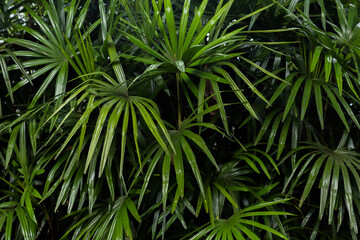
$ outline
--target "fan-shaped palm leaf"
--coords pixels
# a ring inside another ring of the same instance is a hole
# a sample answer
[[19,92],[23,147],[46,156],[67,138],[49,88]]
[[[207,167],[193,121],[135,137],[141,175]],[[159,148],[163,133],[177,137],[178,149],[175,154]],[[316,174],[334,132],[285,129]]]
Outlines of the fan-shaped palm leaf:
[[[350,224],[351,231],[357,233],[358,229],[357,216],[354,206],[358,206],[353,195],[360,187],[359,175],[357,171],[359,162],[359,155],[357,152],[340,148],[333,150],[319,144],[309,144],[299,147],[297,151],[307,150],[308,152],[300,157],[296,164],[292,173],[284,185],[284,192],[290,183],[292,183],[288,192],[291,194],[299,181],[306,174],[308,174],[307,180],[300,200],[299,206],[301,207],[306,199],[308,198],[315,182],[319,181],[320,195],[320,202],[319,217],[321,220],[327,208],[328,210],[328,222],[330,225],[333,221],[336,208],[336,204],[342,202],[346,208]],[[342,222],[340,221],[337,227],[339,228]]]

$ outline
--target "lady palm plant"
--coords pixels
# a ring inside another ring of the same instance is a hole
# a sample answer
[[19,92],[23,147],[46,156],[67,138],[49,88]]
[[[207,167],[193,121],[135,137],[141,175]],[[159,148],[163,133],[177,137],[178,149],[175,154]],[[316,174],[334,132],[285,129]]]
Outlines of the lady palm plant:
[[[305,41],[309,43],[311,47],[300,47],[300,54],[294,57],[297,63],[288,70],[288,79],[294,80],[293,86],[279,86],[270,100],[274,104],[273,99],[281,97],[286,105],[266,116],[264,123],[256,140],[256,144],[260,141],[269,125],[273,122],[268,141],[268,152],[282,118],[284,122],[279,140],[277,151],[277,157],[287,142],[291,143],[291,148],[297,149],[288,153],[283,159],[284,169],[289,168],[293,169],[292,175],[285,179],[285,190],[291,180],[297,179],[293,183],[289,194],[297,198],[300,207],[307,208],[308,216],[311,219],[319,209],[318,219],[314,219],[313,232],[308,234],[313,239],[317,238],[319,232],[323,234],[328,234],[329,238],[334,238],[337,231],[341,232],[340,228],[346,210],[348,214],[347,226],[351,229],[352,236],[345,237],[356,239],[357,227],[355,221],[349,220],[355,218],[353,209],[352,192],[356,192],[358,184],[352,181],[357,178],[357,171],[351,171],[353,162],[348,158],[349,154],[356,157],[357,152],[349,152],[338,149],[344,146],[346,141],[352,149],[352,136],[348,141],[349,131],[351,136],[355,133],[358,126],[357,113],[357,85],[352,83],[357,80],[356,73],[357,60],[355,54],[350,50],[353,44],[349,41],[340,47],[344,42],[335,37],[338,33],[344,36],[336,25],[343,23],[345,28],[344,20],[349,22],[347,29],[351,36],[356,38],[356,30],[352,27],[359,22],[356,3],[352,3],[344,10],[344,5],[339,1],[334,1],[335,10],[338,14],[339,23],[327,22],[333,29],[334,33],[321,30],[316,23],[317,18],[310,19],[309,15],[300,11],[300,18],[288,11],[288,15],[305,25],[299,29],[304,33]],[[328,223],[331,227],[328,231],[321,221],[324,214],[324,210],[328,203],[326,186],[329,178],[333,180],[332,185],[337,188],[335,183],[338,178],[337,169],[333,175],[333,165],[340,168],[342,166],[340,181],[346,182],[347,187],[343,189],[348,197],[346,205],[338,200],[336,207],[330,209]],[[315,156],[308,158],[311,154],[299,155],[298,151],[302,149],[311,149],[313,145],[305,146],[298,146],[301,140],[306,142],[315,141],[322,155],[319,159]],[[321,191],[320,196],[311,190],[316,176],[320,171],[324,171],[319,184]],[[320,126],[315,123],[316,118],[305,116],[310,102],[315,101],[315,107],[312,111],[317,113]],[[305,186],[301,197],[293,190],[300,186]],[[337,225],[334,217],[334,209],[340,210]],[[310,174],[306,182],[300,179],[305,172]],[[334,128],[334,122],[343,123],[344,128],[338,127]],[[291,140],[286,140],[287,132],[291,129]],[[294,120],[291,128],[288,120],[290,115]],[[313,197],[306,204],[304,200],[308,196]],[[294,73],[294,68],[300,72],[302,77]],[[285,88],[289,88],[288,96],[283,92]],[[276,115],[279,111],[284,111],[281,117]],[[307,225],[309,221],[304,219],[303,226]],[[301,165],[306,158],[308,164]],[[313,205],[315,199],[319,199],[317,204]],[[341,143],[337,146],[338,139],[342,139]],[[322,166],[321,161],[326,162],[326,166]],[[331,119],[333,123],[326,123],[325,120],[329,121]],[[303,169],[298,173],[300,164]],[[334,154],[327,155],[328,150]],[[312,48],[309,54],[304,53]],[[331,146],[332,150],[324,146]],[[344,54],[348,57],[345,61]],[[335,120],[336,114],[339,120]],[[349,175],[348,171],[355,175]]]
[[[180,25],[176,29],[174,15],[170,1],[164,1],[165,15],[166,21],[163,23],[159,14],[162,7],[153,2],[153,6],[155,10],[152,19],[153,23],[157,21],[160,27],[158,32],[142,30],[130,22],[126,22],[129,26],[133,27],[135,32],[141,38],[137,38],[128,33],[123,33],[134,45],[144,50],[148,56],[138,57],[123,55],[124,57],[149,64],[146,71],[141,75],[135,78],[133,82],[150,77],[174,73],[177,87],[178,99],[180,99],[180,89],[184,92],[189,105],[194,109],[190,96],[194,94],[198,102],[197,106],[199,114],[205,108],[204,99],[207,93],[207,88],[211,88],[214,93],[214,97],[220,106],[219,110],[224,127],[227,132],[229,132],[225,109],[220,91],[219,83],[226,84],[233,90],[238,99],[253,116],[257,118],[256,113],[247,99],[235,82],[232,76],[222,68],[230,67],[243,82],[260,98],[267,102],[267,101],[251,82],[244,73],[233,64],[230,60],[236,58],[240,58],[271,76],[281,80],[280,78],[264,69],[260,66],[243,57],[244,53],[237,51],[246,38],[246,35],[239,35],[243,32],[243,27],[237,28],[234,27],[243,20],[259,13],[270,6],[267,6],[226,25],[224,21],[234,1],[230,1],[223,5],[223,1],[220,1],[216,9],[215,15],[211,17],[205,26],[201,27],[200,22],[208,1],[203,1],[196,12],[192,21],[189,27],[187,25],[189,14],[190,1],[185,1],[181,16]],[[148,18],[145,21],[151,19],[148,15],[143,16]],[[194,81],[200,78],[200,83]],[[153,41],[153,37],[160,39]],[[131,16],[129,21],[135,17]],[[199,122],[203,119],[199,117]],[[140,40],[143,36],[144,41]]]
[[[358,94],[357,5],[334,0],[325,8],[323,1],[240,1],[244,10],[248,5],[251,12],[239,12],[236,1],[157,1],[139,0],[131,1],[101,0],[95,11],[90,1],[63,1],[41,0],[34,4],[23,4],[28,17],[23,24],[10,23],[17,34],[1,34],[3,44],[0,51],[3,116],[0,123],[0,187],[0,239],[231,239],[306,239],[320,237],[332,239],[338,235],[356,239],[358,225],[356,221],[359,195],[358,156],[354,147],[358,145]],[[261,22],[275,15],[281,23],[266,30]],[[314,187],[319,184],[320,194]]]
[[[354,203],[358,201],[353,196],[357,194],[358,189],[351,186],[358,185],[357,181],[359,180],[358,171],[358,153],[353,151],[342,148],[345,141],[341,141],[337,150],[332,150],[320,144],[309,144],[298,148],[297,151],[306,150],[311,150],[299,158],[292,173],[284,186],[284,191],[287,187],[289,182],[293,180],[289,193],[293,191],[303,174],[307,172],[309,167],[311,169],[301,196],[299,205],[302,206],[309,194],[316,180],[318,175],[320,175],[321,179],[319,183],[319,188],[321,188],[319,211],[319,219],[321,220],[324,215],[325,208],[329,209],[328,216],[328,224],[334,224],[338,231],[344,219],[344,216],[340,217],[337,223],[333,221],[335,205],[336,202],[340,213],[338,214],[344,214],[345,207],[348,216],[350,228],[353,236],[356,236],[358,229],[356,218],[356,212],[353,207],[358,205]],[[294,181],[293,179],[296,174],[297,176]],[[312,165],[311,164],[312,161],[316,161]],[[356,184],[351,182],[356,180]],[[322,175],[319,171],[322,170]],[[324,169],[322,166],[324,163]]]
[[[54,97],[58,99],[62,98],[66,90],[67,81],[69,78],[68,74],[71,61],[67,61],[67,58],[72,57],[71,52],[72,45],[74,48],[75,37],[73,29],[78,29],[82,27],[90,1],[87,1],[82,10],[78,15],[74,23],[75,13],[79,5],[79,1],[72,1],[66,16],[64,9],[65,5],[63,0],[60,4],[55,5],[53,1],[42,1],[42,6],[45,10],[51,24],[49,25],[35,12],[29,6],[23,5],[27,11],[29,16],[39,27],[39,32],[25,25],[14,24],[14,27],[21,31],[23,31],[36,41],[23,38],[3,38],[2,40],[9,44],[17,45],[24,48],[20,51],[13,51],[12,55],[24,58],[22,62],[23,67],[26,67],[31,74],[17,83],[13,88],[7,88],[11,97],[13,92],[33,81],[39,85],[38,90],[31,100],[29,108],[33,107],[43,95],[50,85],[54,91]],[[5,74],[9,75],[8,71],[15,70],[22,66],[18,64],[3,69],[4,78],[6,81]],[[85,38],[100,22],[95,22],[81,38]],[[79,74],[85,74],[84,70],[73,66],[75,71]],[[48,76],[39,83],[35,80],[46,73]],[[58,100],[59,105],[62,100]]]

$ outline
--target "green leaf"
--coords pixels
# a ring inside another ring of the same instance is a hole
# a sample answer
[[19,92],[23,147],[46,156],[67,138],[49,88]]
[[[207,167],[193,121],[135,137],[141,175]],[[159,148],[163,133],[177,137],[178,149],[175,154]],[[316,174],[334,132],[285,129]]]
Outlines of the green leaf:
[[127,89],[125,73],[124,74],[123,68],[120,62],[119,57],[117,52],[113,41],[110,35],[107,36],[108,51],[111,63],[116,76],[120,85],[119,88],[125,93],[123,94],[127,94]]
[[166,137],[168,141],[172,148],[173,149],[174,149],[169,135],[168,134],[166,127],[165,127],[163,122],[158,115],[153,109],[153,108],[146,103],[144,98],[143,101],[133,101],[134,104],[138,109],[149,129],[162,148],[163,148],[166,153],[169,153],[167,146],[160,135],[160,134],[157,127],[152,118],[153,116],[159,125],[161,127],[160,128]]
[[141,222],[141,219],[139,214],[135,206],[135,205],[131,199],[127,197],[125,201],[125,205],[129,211],[138,222]]
[[275,115],[279,113],[279,110],[274,110],[276,111],[273,111],[267,115],[263,123],[262,122],[262,126],[254,142],[255,147],[260,141],[264,135],[266,131],[267,131],[270,124]]
[[93,162],[93,158],[96,146],[97,146],[99,138],[101,134],[104,123],[108,114],[108,113],[112,107],[119,100],[115,99],[110,101],[103,105],[99,114],[96,124],[95,128],[94,128],[92,137],[90,145],[88,152],[88,155],[86,161],[84,172],[86,172],[89,165],[92,160]]
[[299,207],[301,207],[304,201],[307,197],[308,196],[313,185],[317,177],[319,171],[321,167],[323,162],[328,156],[325,154],[323,154],[317,159],[314,165],[311,170],[307,181],[303,192],[300,200]]
[[335,0],[336,5],[337,9],[338,17],[339,21],[342,31],[342,32],[346,32],[347,27],[348,23],[346,17],[345,9],[343,5],[339,0]]
[[[26,5],[24,5],[25,8],[33,18],[36,22],[42,31],[51,42],[56,45],[60,45],[57,38],[50,29],[48,25],[29,7]],[[50,13],[53,11],[49,10],[47,2],[45,5],[44,3],[44,7],[47,8],[49,16],[49,20],[51,19],[53,24],[53,22],[55,23],[56,19],[54,22],[53,15]]]
[[6,53],[10,56],[15,63],[18,69],[20,69],[20,70],[24,76],[27,81],[30,82],[31,85],[33,85],[33,84],[30,77],[29,76],[26,71],[24,67],[22,62],[20,62],[20,61],[13,52],[8,49],[5,49]]
[[[160,158],[163,154],[164,153],[163,149],[159,148],[154,156],[151,161],[147,171],[144,177],[143,184],[141,189],[139,198],[138,203],[138,209],[140,206],[146,191],[148,184],[150,180],[151,176],[153,176],[153,172]],[[150,154],[143,160],[146,161],[150,159],[151,155]]]
[[[48,14],[48,18],[50,21],[57,40],[58,40],[60,45],[63,44],[64,44],[63,37],[63,33],[64,29],[60,27],[61,21],[57,13],[53,2],[50,2],[51,7],[45,0],[42,0],[43,5],[45,8]],[[63,20],[62,22],[63,24],[64,19],[61,20]]]
[[[287,86],[291,85],[290,83],[292,80],[297,74],[298,73],[291,73],[285,80],[285,82],[282,82],[273,94],[269,101],[270,104],[273,104],[276,99],[281,95],[283,91]],[[271,106],[269,105],[266,107],[268,108]]]
[[7,69],[7,65],[5,59],[1,54],[0,57],[0,64],[1,70],[5,83],[6,87],[10,97],[12,103],[14,103],[13,91],[12,90],[9,74]]
[[316,67],[321,53],[323,49],[323,47],[321,46],[317,46],[314,51],[312,61],[311,59],[310,72],[312,72],[315,70],[315,66]]
[[216,97],[216,100],[219,106],[219,110],[221,118],[222,121],[226,132],[229,133],[229,129],[228,125],[227,116],[223,102],[220,92],[220,89],[217,82],[213,81],[210,81],[211,85]]
[[280,173],[278,167],[276,163],[272,157],[268,154],[267,153],[262,151],[263,150],[256,149],[252,149],[252,151],[257,152],[258,152],[266,157],[270,162],[274,168],[278,173],[279,175]]
[[[173,156],[172,154],[165,154],[163,161],[162,172],[162,197],[163,209],[164,213],[166,209],[166,204],[168,193],[169,182],[170,174],[170,166],[171,160]],[[164,217],[165,219],[165,216]]]
[[[242,32],[242,30],[246,27],[242,27],[242,28],[236,30],[224,35],[219,38],[215,40],[211,41],[203,47],[198,50],[192,57],[191,59],[193,63],[189,66],[195,66],[198,64],[194,64],[194,60],[201,61],[200,57],[205,57],[206,55],[206,53],[211,53],[211,49],[212,51],[213,49],[221,46],[227,43],[236,35]],[[220,54],[217,56],[224,56],[222,57],[229,56],[236,57],[241,55],[242,53],[232,55],[232,54]],[[233,41],[238,41],[235,37]],[[207,60],[211,60],[211,58]],[[220,60],[216,61],[219,62],[219,61]]]
[[35,215],[32,205],[30,197],[30,192],[28,191],[26,191],[25,196],[25,203],[28,215],[29,215],[30,219],[36,223],[37,224],[36,216]]
[[68,62],[66,62],[61,65],[61,68],[58,73],[55,86],[55,95],[54,93],[55,99],[56,99],[63,96],[66,90],[66,86],[68,77]]
[[6,225],[5,232],[5,240],[11,240],[12,231],[13,219],[14,210],[12,209],[10,209],[7,213]]
[[181,73],[185,73],[186,70],[184,62],[181,60],[175,60],[175,64],[177,68]]
[[[235,65],[229,62],[222,62],[221,64],[227,65],[227,66],[231,67],[242,80],[246,83],[253,93],[254,93],[259,97],[265,102],[268,104],[270,104],[265,97],[261,94],[259,90],[256,89],[256,88],[251,82],[245,75],[245,74],[238,69]],[[235,85],[235,82],[231,81],[229,81],[229,82],[231,86]]]
[[235,224],[239,227],[237,228],[242,230],[240,231],[243,231],[250,239],[255,240],[260,240],[260,238],[252,231],[243,225],[238,222],[240,222],[243,220],[240,220]]
[[81,126],[85,123],[93,110],[105,101],[109,99],[104,98],[104,99],[97,101],[90,106],[88,106],[86,110],[81,116],[75,125],[72,129],[68,136],[58,151],[55,157],[56,158],[60,155],[62,151],[65,147],[70,141],[80,127]]
[[332,178],[330,194],[329,213],[328,224],[332,224],[331,223],[333,220],[333,216],[336,202],[339,183],[339,179],[340,167],[339,163],[336,161],[334,161],[333,171]]
[[225,188],[224,188],[220,185],[216,183],[214,183],[214,184],[226,198],[235,208],[239,208],[238,207],[235,201],[231,196],[226,190]]
[[244,57],[240,56],[239,57],[239,58],[245,61],[258,69],[268,75],[274,78],[283,82],[284,82],[286,81],[281,78],[268,71],[255,63]]
[[300,118],[302,122],[305,116],[306,110],[307,110],[310,99],[311,92],[312,86],[312,79],[307,78],[305,81],[305,85],[303,95],[301,109],[301,116]]
[[275,118],[275,119],[272,126],[269,137],[266,149],[267,154],[268,153],[274,141],[275,137],[277,133],[278,127],[281,121],[281,117],[283,116],[279,115]]
[[229,9],[234,1],[233,0],[229,0],[219,11],[218,10],[215,14],[207,23],[203,28],[197,35],[191,44],[191,46],[197,45],[201,43],[205,38],[206,36],[210,31],[210,30],[214,28],[216,24],[220,17],[222,17]]
[[326,54],[325,57],[325,62],[324,66],[325,72],[325,79],[327,83],[330,79],[330,76],[333,62],[333,58],[330,54]]
[[335,59],[333,59],[334,63],[334,67],[336,80],[337,82],[338,90],[340,94],[341,95],[342,95],[343,83],[342,73],[341,66],[337,60]]
[[293,105],[295,98],[301,85],[305,78],[303,75],[302,77],[298,78],[295,83],[291,90],[290,94],[287,101],[283,116],[282,120],[283,122],[286,118],[290,110]]
[[[236,84],[229,74],[224,70],[220,68],[216,67],[214,67],[214,70],[219,73],[223,75],[223,76],[228,82],[228,83],[233,90],[235,94],[244,106],[255,119],[258,119],[257,115],[255,111],[247,99]],[[246,77],[242,75],[242,77]]]
[[185,136],[192,140],[197,146],[201,148],[204,153],[206,154],[209,159],[218,170],[219,170],[219,168],[215,160],[215,159],[211,153],[202,137],[188,130],[183,130],[183,136]]
[[321,220],[325,209],[325,207],[327,202],[327,198],[329,190],[331,177],[332,169],[333,171],[334,160],[333,158],[329,158],[326,163],[323,173],[321,183],[321,187],[320,204],[319,217]]
[[21,167],[23,171],[24,176],[27,177],[26,171],[28,168],[28,161],[26,144],[27,140],[26,139],[26,123],[24,122],[20,125],[19,140],[19,152],[18,157]]
[[100,177],[105,167],[109,154],[111,145],[114,137],[117,125],[118,125],[119,119],[124,108],[125,102],[125,98],[117,103],[112,112],[108,121],[107,129],[102,152],[100,166],[99,171],[99,175]]
[[8,168],[9,163],[11,159],[14,148],[16,144],[17,136],[19,132],[21,125],[17,125],[13,130],[11,133],[6,152],[6,155],[5,168]]
[[71,187],[71,190],[68,205],[68,214],[70,214],[74,204],[77,199],[76,198],[77,194],[79,190],[82,179],[83,173],[84,172],[83,167],[81,168],[79,168],[75,177],[73,183]]
[[62,65],[58,65],[60,66],[55,67],[46,78],[33,98],[29,107],[30,109],[34,107],[37,102],[44,93],[45,91],[48,87],[52,81],[58,73],[62,67]]
[[136,38],[136,37],[130,34],[123,32],[124,36],[128,38],[129,42],[130,41],[137,46],[142,49],[146,52],[152,55],[160,60],[164,62],[169,62],[165,57],[157,52],[140,40]]
[[165,29],[163,20],[161,16],[160,15],[163,1],[159,2],[159,3],[154,0],[152,0],[152,4],[154,9],[154,16],[153,21],[157,20],[157,26],[162,34],[162,40],[164,40],[160,42],[162,46],[162,48],[159,46],[154,42],[153,43],[157,48],[159,51],[163,53],[163,55],[168,57],[168,62],[173,62],[174,60],[174,52],[168,37],[168,35]]
[[360,125],[357,119],[357,118],[352,110],[350,106],[345,100],[339,93],[337,89],[333,87],[331,87],[331,88],[333,92],[339,100],[352,120],[353,120],[357,127],[360,128]]
[[106,39],[107,33],[107,22],[105,10],[104,2],[103,0],[99,0],[99,8],[101,23],[101,33],[103,41],[107,40]]
[[176,152],[177,153],[172,156],[173,160],[176,177],[177,182],[180,196],[183,197],[184,195],[184,181],[185,183],[184,176],[184,170],[182,153],[180,144],[179,139],[174,145]]
[[29,228],[28,219],[23,208],[19,206],[20,207],[15,208],[15,211],[20,223],[21,227],[22,236],[23,236],[25,240],[30,240],[34,238],[33,234]]
[[289,127],[291,122],[291,118],[287,118],[285,122],[281,132],[280,135],[279,142],[278,146],[277,159],[279,159],[283,150],[285,146],[286,140],[288,133]]
[[69,39],[70,37],[73,25],[73,21],[75,20],[76,8],[76,1],[72,1],[70,7],[69,5],[69,10],[67,15],[66,24],[66,38],[68,38]]
[[140,169],[141,171],[142,167],[141,158],[141,153],[139,148],[138,139],[139,132],[138,131],[138,126],[137,119],[134,107],[132,103],[130,101],[131,113],[133,129],[133,133],[134,141],[138,158]]
[[320,84],[316,83],[313,84],[314,89],[314,93],[315,97],[316,105],[319,121],[320,121],[321,129],[324,129],[324,121],[323,110],[322,97]]
[[196,160],[196,158],[189,144],[184,137],[180,137],[181,146],[191,167],[195,177],[200,189],[200,191],[204,198],[205,198],[205,192],[201,175]]
[[250,206],[245,208],[241,210],[239,210],[239,214],[240,214],[253,211],[259,209],[275,205],[281,203],[287,202],[290,199],[279,199],[281,200],[267,201],[263,201]]
[[177,52],[177,38],[175,22],[173,9],[172,6],[171,0],[165,0],[164,3],[165,17],[167,25],[171,43],[173,51],[176,52]]
[[179,49],[181,49],[180,59],[181,58],[182,58],[184,52],[189,49],[190,44],[193,45],[191,46],[195,45],[190,43],[195,43],[194,42],[193,39],[194,35],[197,30],[199,23],[200,25],[201,19],[201,18],[204,12],[208,2],[208,0],[203,0],[201,4],[195,13],[195,15],[188,30],[185,40],[183,44]]
[[2,231],[2,229],[7,217],[7,216],[3,214],[1,215],[0,216],[0,228]]
[[121,221],[121,224],[123,227],[127,236],[131,239],[132,239],[132,233],[130,225],[130,219],[129,219],[127,211],[125,207],[123,205],[120,209],[120,213],[119,220],[117,221]]
[[341,161],[339,162],[342,174],[345,192],[345,203],[349,216],[350,223],[350,227],[356,234],[358,231],[358,230],[356,218],[353,206],[352,186],[350,179],[347,168],[344,164],[343,161]]
[[309,17],[310,5],[310,0],[305,0],[304,5],[304,13],[306,17]]
[[[183,51],[183,47],[185,39],[185,35],[187,30],[187,26],[188,18],[190,10],[190,6],[191,0],[185,0],[182,10],[181,21],[180,20],[179,33],[178,50],[178,54],[181,58],[181,53]],[[180,50],[181,48],[181,51]]]
[[239,219],[238,222],[241,223],[247,224],[250,225],[263,229],[272,233],[284,239],[287,239],[287,237],[275,230],[267,226],[257,222],[251,220],[243,219]]
[[177,206],[180,196],[180,189],[181,188],[177,187],[175,195],[173,201],[171,212],[173,214],[177,208]]
[[36,132],[36,128],[37,126],[36,121],[35,119],[31,119],[30,121],[29,119],[29,130],[30,140],[34,156],[36,153],[36,148],[37,138],[38,136]]
[[249,157],[257,162],[265,174],[268,178],[269,179],[271,179],[271,177],[263,161],[261,160],[263,159],[261,159],[254,154],[248,153],[243,153],[244,155],[249,156]]
[[[80,12],[75,24],[74,29],[81,29],[82,26],[84,21],[85,21],[86,16],[88,11],[88,8],[91,2],[91,0],[87,0],[84,4],[83,7]],[[99,25],[101,22],[100,18],[96,23],[98,23],[95,25]]]
[[201,78],[205,79],[222,83],[228,84],[228,81],[214,74],[207,72],[201,71],[197,69],[193,68],[186,68],[186,73],[192,74]]
[[207,213],[208,212],[210,217],[211,227],[214,228],[215,221],[214,216],[213,203],[212,199],[212,195],[210,186],[208,186],[206,190],[206,194],[205,201],[204,200],[205,209],[208,209]]
[[120,151],[121,149],[120,156],[120,168],[119,173],[122,178],[123,175],[123,169],[125,158],[125,148],[126,144],[127,132],[129,122],[129,118],[130,104],[131,103],[127,102],[126,103],[123,120],[121,135],[121,146]]
[[323,87],[325,91],[333,106],[333,107],[342,121],[348,131],[350,131],[349,128],[347,121],[341,108],[334,95],[330,89],[330,88],[325,85],[323,85]]
[[260,171],[250,158],[246,157],[242,155],[236,157],[239,159],[241,159],[245,161],[256,173],[260,174]]

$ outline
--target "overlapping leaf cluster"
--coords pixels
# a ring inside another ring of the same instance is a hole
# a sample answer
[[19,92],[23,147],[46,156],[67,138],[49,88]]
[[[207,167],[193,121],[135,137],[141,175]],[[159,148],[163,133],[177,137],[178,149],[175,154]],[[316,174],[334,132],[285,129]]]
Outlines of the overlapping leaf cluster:
[[360,19],[358,1],[324,0],[284,0],[274,1],[222,0],[182,1],[160,0],[58,0],[19,1],[7,0],[0,4],[0,25],[4,30],[0,32],[0,239],[300,239],[358,239],[360,201],[359,104]]

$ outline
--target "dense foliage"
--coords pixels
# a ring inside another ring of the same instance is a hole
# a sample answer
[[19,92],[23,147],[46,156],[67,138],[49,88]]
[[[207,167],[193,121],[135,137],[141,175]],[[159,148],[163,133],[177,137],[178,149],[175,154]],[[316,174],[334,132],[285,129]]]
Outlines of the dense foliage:
[[229,239],[358,239],[360,212],[360,125],[358,120],[360,111],[360,30],[359,5],[357,0],[178,0],[39,0],[35,1],[5,0],[0,3],[0,239]]

